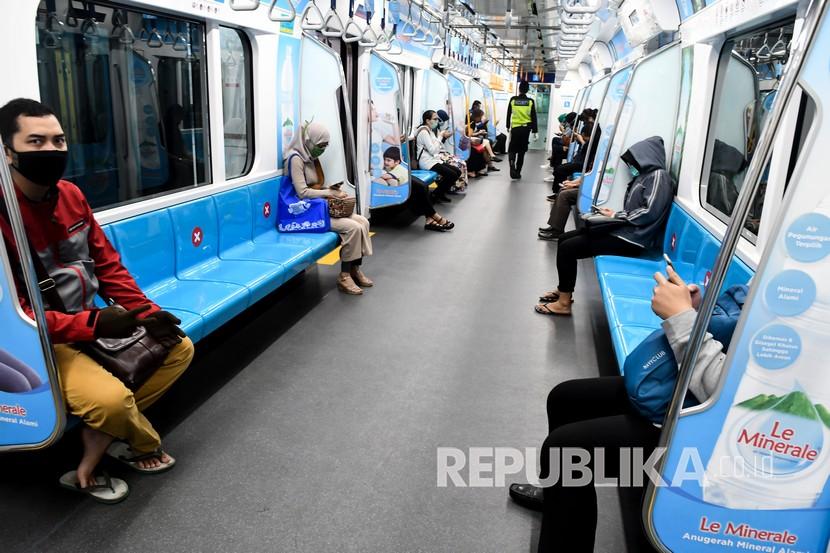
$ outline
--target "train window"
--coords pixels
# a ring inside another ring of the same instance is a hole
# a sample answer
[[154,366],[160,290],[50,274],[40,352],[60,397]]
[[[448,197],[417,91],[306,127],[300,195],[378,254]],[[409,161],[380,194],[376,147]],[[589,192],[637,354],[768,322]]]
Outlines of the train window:
[[204,29],[200,24],[178,18],[164,17],[93,2],[74,2],[70,0],[41,1],[36,17],[38,69],[41,99],[56,110],[66,132],[70,147],[70,158],[65,176],[83,190],[94,209],[114,206],[208,182],[210,177],[207,117]]
[[677,115],[677,119],[671,152],[670,167],[670,173],[676,183],[679,182],[679,177],[682,160],[683,148],[685,140],[685,133],[688,121],[689,108],[691,97],[691,88],[693,72],[693,62],[694,46],[689,46],[682,49],[681,70],[681,79],[679,101]]
[[[752,158],[760,133],[774,102],[782,73],[789,56],[794,25],[790,22],[729,40],[724,47],[719,66],[715,96],[715,104],[712,111],[707,156],[708,177],[701,182],[701,204],[723,221],[728,222],[743,184],[747,168]],[[756,197],[745,222],[745,227],[753,241],[759,227],[763,208],[763,200],[770,168],[768,161]]]
[[221,65],[222,81],[225,163],[225,177],[229,179],[245,175],[250,171],[254,157],[252,99],[252,64],[250,43],[244,33],[236,29],[220,27],[220,39],[222,60]]

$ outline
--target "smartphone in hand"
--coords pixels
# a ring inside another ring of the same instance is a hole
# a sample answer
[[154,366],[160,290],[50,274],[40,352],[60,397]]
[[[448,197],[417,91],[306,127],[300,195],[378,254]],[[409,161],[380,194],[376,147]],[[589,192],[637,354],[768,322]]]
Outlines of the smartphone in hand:
[[664,253],[663,256],[664,259],[667,265],[673,269],[675,269],[675,267],[672,260],[671,259],[668,255]]
[[339,190],[341,187],[343,183],[342,181],[337,183],[336,183],[329,186],[329,188],[335,189]]

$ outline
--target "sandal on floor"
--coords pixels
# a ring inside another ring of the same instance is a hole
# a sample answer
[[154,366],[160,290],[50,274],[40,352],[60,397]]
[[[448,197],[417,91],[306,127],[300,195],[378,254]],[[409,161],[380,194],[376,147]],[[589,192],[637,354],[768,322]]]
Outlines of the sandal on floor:
[[[542,296],[539,297],[539,301],[543,303],[553,303],[559,300],[560,294],[558,291],[551,291]],[[572,305],[574,302],[573,295],[571,298]]]
[[146,454],[136,454],[127,443],[119,441],[114,441],[108,448],[106,454],[129,467],[135,471],[144,474],[157,474],[165,472],[173,468],[177,460],[168,455],[170,461],[166,463],[162,462],[161,466],[153,468],[141,468],[138,463],[141,461],[152,459],[158,459],[161,463],[164,453],[161,448]]
[[435,222],[439,225],[443,227],[444,229],[449,230],[453,229],[455,227],[454,223],[445,218],[441,216],[439,216],[439,220],[438,221],[432,220]]
[[358,287],[350,275],[341,276],[338,277],[337,284],[338,289],[342,292],[351,295],[362,295],[363,293],[362,289]]
[[552,305],[556,305],[556,301],[551,303],[544,304],[538,304],[533,308],[537,313],[545,315],[558,316],[571,316],[571,312],[570,305],[566,310],[560,311],[552,309],[547,306]]
[[432,220],[425,224],[424,229],[432,231],[444,232],[450,229]]
[[129,487],[125,481],[117,478],[111,478],[107,473],[103,472],[98,476],[93,477],[94,484],[82,489],[78,480],[77,471],[73,470],[66,473],[60,477],[59,482],[60,486],[71,491],[84,494],[98,502],[106,504],[114,504],[119,503],[126,499],[130,492]]

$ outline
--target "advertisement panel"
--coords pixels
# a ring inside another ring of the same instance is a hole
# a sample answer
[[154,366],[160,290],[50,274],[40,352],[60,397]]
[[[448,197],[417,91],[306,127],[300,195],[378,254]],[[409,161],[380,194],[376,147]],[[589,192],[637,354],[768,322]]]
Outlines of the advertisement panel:
[[369,169],[371,177],[371,187],[370,208],[377,208],[400,204],[408,200],[410,189],[410,169],[403,153],[404,146],[401,141],[401,131],[398,119],[398,107],[401,103],[400,98],[400,85],[397,73],[393,66],[373,53],[370,58],[369,71],[369,142],[370,148]]
[[448,74],[448,79],[450,90],[450,97],[453,125],[453,139],[455,147],[455,155],[462,160],[467,160],[470,155],[470,143],[466,136],[466,123],[468,106],[464,83],[461,79],[452,74]]
[[[830,114],[822,104],[830,88],[830,72],[826,54],[830,49],[830,18],[826,17],[802,68],[799,84],[817,105],[809,139],[801,153],[777,221],[752,286],[723,368],[726,372],[722,388],[704,409],[682,415],[674,426],[661,476],[673,486],[656,487],[650,513],[652,530],[668,550],[692,553],[714,551],[768,551],[776,553],[825,553],[830,533],[830,384],[826,348],[830,330],[830,204],[825,159],[830,144]],[[676,475],[685,473],[691,475],[678,483]]]
[[278,94],[277,119],[277,147],[278,151],[277,168],[282,168],[284,160],[283,153],[292,140],[298,127],[300,115],[299,86],[299,71],[301,40],[288,36],[280,36],[277,60],[277,86]]

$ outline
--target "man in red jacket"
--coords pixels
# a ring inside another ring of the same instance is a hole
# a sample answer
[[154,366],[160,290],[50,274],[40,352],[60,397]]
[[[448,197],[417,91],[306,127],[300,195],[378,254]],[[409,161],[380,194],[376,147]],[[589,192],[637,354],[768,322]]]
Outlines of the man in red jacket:
[[[62,390],[70,413],[81,418],[85,424],[82,433],[84,453],[77,470],[62,477],[61,483],[90,494],[96,499],[107,502],[123,499],[128,491],[124,482],[92,476],[94,469],[107,450],[140,472],[159,472],[171,468],[175,460],[162,450],[160,436],[141,412],[160,397],[187,368],[193,356],[193,344],[178,327],[179,320],[150,301],[139,288],[98,224],[82,192],[72,183],[61,180],[68,158],[67,143],[61,124],[49,108],[34,100],[15,99],[0,108],[0,134],[15,186],[17,199],[30,243],[57,290],[66,311],[59,311],[44,300],[45,316],[59,371]],[[171,350],[162,367],[135,393],[76,347],[75,343],[91,341],[101,337],[128,337],[140,324]],[[18,297],[24,312],[34,319],[30,302],[21,283],[17,281]],[[2,213],[0,228],[7,244],[14,244],[7,220]],[[96,295],[113,300],[117,304],[100,310],[93,304]],[[115,438],[129,445],[113,443]]]

